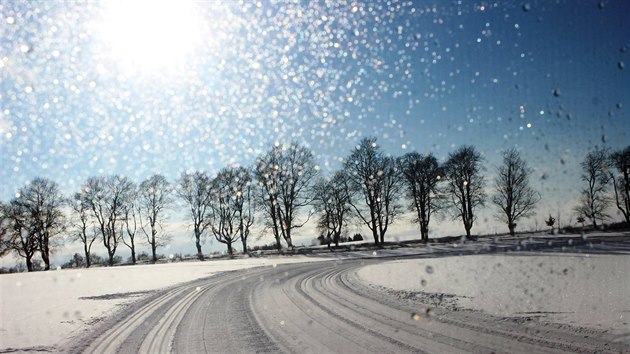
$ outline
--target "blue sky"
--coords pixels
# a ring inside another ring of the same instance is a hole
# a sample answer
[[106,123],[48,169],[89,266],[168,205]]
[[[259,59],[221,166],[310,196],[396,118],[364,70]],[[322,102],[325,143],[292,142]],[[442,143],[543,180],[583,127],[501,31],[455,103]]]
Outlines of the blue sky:
[[543,194],[542,214],[573,203],[579,186],[579,163],[588,150],[597,145],[619,150],[630,143],[630,68],[630,5],[629,1],[514,1],[307,2],[291,5],[248,2],[136,2],[0,2],[0,160],[1,200],[9,200],[21,185],[37,175],[57,180],[66,192],[77,190],[88,176],[119,173],[138,181],[157,171],[174,180],[182,171],[198,169],[213,172],[228,164],[250,165],[258,154],[272,144],[296,140],[313,148],[325,173],[335,169],[362,136],[375,135],[388,153],[399,155],[412,150],[431,152],[443,159],[460,144],[473,144],[486,156],[488,176],[492,175],[502,149],[518,146],[535,171],[533,183]]

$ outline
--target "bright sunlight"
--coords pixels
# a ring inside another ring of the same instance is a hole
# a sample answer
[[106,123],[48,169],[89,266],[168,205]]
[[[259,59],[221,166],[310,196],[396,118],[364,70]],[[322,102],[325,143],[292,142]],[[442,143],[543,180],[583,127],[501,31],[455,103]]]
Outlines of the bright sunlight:
[[183,65],[197,45],[201,37],[202,25],[194,2],[184,1],[161,0],[156,1],[113,1],[106,3],[102,20],[98,27],[106,48],[113,60],[128,70],[135,71],[151,72],[157,70],[165,70]]

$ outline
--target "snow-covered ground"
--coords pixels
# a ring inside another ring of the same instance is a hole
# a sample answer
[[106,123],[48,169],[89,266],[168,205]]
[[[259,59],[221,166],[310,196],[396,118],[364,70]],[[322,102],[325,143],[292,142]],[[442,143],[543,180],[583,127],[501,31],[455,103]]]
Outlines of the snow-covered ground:
[[555,253],[511,253],[507,254],[479,255],[393,261],[382,264],[366,266],[359,271],[359,276],[369,283],[398,291],[423,292],[429,297],[443,299],[452,306],[483,311],[498,316],[519,316],[538,317],[542,321],[546,321],[598,328],[626,335],[630,334],[630,255],[598,255]]
[[[603,329],[622,335],[630,334],[630,276],[630,247],[621,248],[613,242],[595,242],[597,235],[588,235],[596,247],[586,244],[572,250],[580,253],[561,253],[539,251],[514,252],[522,246],[548,243],[548,234],[525,239],[501,238],[462,243],[432,244],[428,246],[333,253],[326,252],[317,257],[298,256],[270,257],[101,268],[73,269],[45,272],[0,275],[0,352],[12,348],[51,350],[119,310],[121,305],[135,301],[155,290],[198,279],[224,271],[279,264],[337,259],[395,257],[423,257],[368,265],[359,270],[359,276],[369,283],[401,292],[420,292],[428,298],[448,306],[478,310],[501,316],[515,316]],[[491,245],[503,252],[494,254],[455,256],[460,253],[489,249]],[[568,244],[567,235],[554,237],[554,244]],[[608,237],[624,235],[604,234]],[[558,252],[566,248],[555,247]],[[571,236],[582,240],[579,235]]]
[[63,343],[87,325],[97,322],[116,311],[119,305],[137,300],[151,291],[209,276],[218,272],[262,266],[273,266],[279,264],[325,260],[317,258],[300,256],[275,257],[176,263],[105,268],[73,269],[45,272],[10,274],[0,276],[0,352],[9,348],[48,348]]

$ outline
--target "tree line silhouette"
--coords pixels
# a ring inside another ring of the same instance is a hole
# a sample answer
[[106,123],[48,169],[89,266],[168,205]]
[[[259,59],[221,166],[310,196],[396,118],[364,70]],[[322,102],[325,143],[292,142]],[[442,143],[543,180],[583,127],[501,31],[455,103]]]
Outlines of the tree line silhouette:
[[[431,217],[438,213],[447,213],[462,222],[467,238],[473,238],[472,232],[478,209],[490,202],[496,210],[496,219],[505,224],[510,234],[515,235],[518,220],[533,216],[542,196],[530,186],[532,170],[516,148],[502,152],[502,163],[496,168],[490,199],[487,195],[484,159],[474,146],[463,145],[449,154],[445,162],[440,164],[434,155],[411,152],[398,158],[386,154],[373,136],[361,140],[345,159],[341,170],[322,177],[311,149],[294,142],[284,145],[275,145],[258,157],[252,167],[225,167],[214,177],[203,171],[184,173],[173,184],[160,174],[153,175],[138,184],[126,177],[117,175],[88,177],[79,191],[67,197],[62,194],[57,183],[49,179],[37,177],[21,188],[10,201],[0,203],[0,255],[12,252],[24,258],[28,272],[34,270],[33,257],[39,253],[45,270],[49,270],[51,249],[60,245],[60,235],[64,234],[82,243],[84,256],[75,255],[76,263],[82,258],[87,268],[93,263],[92,246],[98,239],[107,251],[109,266],[115,263],[118,246],[122,244],[130,249],[131,263],[136,264],[137,235],[151,247],[150,259],[154,264],[158,259],[157,249],[171,241],[164,229],[166,218],[165,209],[173,208],[177,199],[185,207],[191,224],[198,258],[203,261],[202,242],[207,235],[226,245],[229,257],[234,255],[234,244],[240,241],[243,253],[248,251],[247,241],[256,216],[263,221],[257,223],[274,236],[276,249],[293,248],[293,233],[316,216],[316,231],[330,244],[338,244],[350,221],[355,220],[369,228],[375,245],[384,245],[388,228],[406,209],[414,215],[413,222],[419,226],[421,241],[428,241]],[[623,150],[612,152],[598,147],[590,151],[581,164],[583,187],[575,212],[582,225],[588,218],[594,227],[610,217],[606,210],[614,203],[630,224],[630,145]],[[545,222],[553,228],[554,220]],[[614,195],[608,193],[612,184]]]

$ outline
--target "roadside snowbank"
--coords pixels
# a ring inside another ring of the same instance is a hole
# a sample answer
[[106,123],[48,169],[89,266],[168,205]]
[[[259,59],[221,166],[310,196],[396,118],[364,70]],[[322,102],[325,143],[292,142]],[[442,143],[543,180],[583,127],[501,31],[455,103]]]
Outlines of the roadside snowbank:
[[477,255],[416,260],[402,260],[367,266],[359,270],[359,276],[369,283],[398,291],[423,292],[431,298],[438,293],[440,298],[454,300],[454,307],[481,310],[494,315],[510,317],[515,316],[538,317],[540,320],[608,330],[618,334],[630,332],[630,255],[599,255],[553,254],[513,254],[507,255]]
[[152,291],[209,276],[218,272],[279,264],[330,260],[301,256],[274,257],[198,262],[189,262],[104,268],[73,269],[45,272],[10,274],[0,276],[0,350],[11,348],[31,348],[47,350],[67,340],[87,325],[95,323],[114,312],[118,306],[136,300]]

